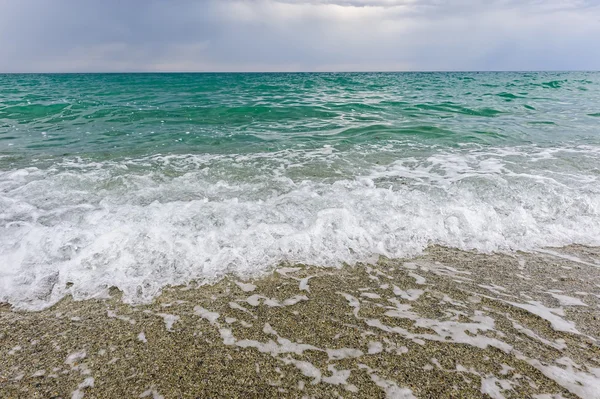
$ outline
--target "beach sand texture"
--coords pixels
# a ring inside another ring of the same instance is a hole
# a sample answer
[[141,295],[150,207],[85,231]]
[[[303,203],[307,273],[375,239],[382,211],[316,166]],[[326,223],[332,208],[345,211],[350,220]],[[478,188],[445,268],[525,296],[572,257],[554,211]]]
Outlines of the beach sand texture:
[[373,265],[361,264],[335,269],[301,265],[283,265],[262,277],[248,282],[227,278],[214,285],[169,287],[150,304],[124,304],[117,289],[112,290],[110,299],[77,301],[67,298],[41,312],[25,312],[0,306],[0,390],[2,398],[143,398],[288,397],[327,398],[331,397],[408,398],[600,398],[600,248],[571,246],[542,252],[486,255],[432,246],[422,256],[408,260],[381,259]]

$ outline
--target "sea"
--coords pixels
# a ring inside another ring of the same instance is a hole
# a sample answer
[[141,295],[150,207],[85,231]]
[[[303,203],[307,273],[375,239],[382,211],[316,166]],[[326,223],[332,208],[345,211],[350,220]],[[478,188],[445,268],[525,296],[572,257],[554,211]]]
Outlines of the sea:
[[45,308],[70,295],[77,299],[105,297],[112,286],[121,290],[126,303],[151,302],[165,286],[215,282],[230,274],[241,278],[261,276],[281,264],[304,264],[331,268],[388,258],[411,258],[436,245],[486,253],[541,250],[574,244],[600,246],[600,72],[474,72],[466,73],[251,73],[131,74],[0,74],[0,301],[31,311]]

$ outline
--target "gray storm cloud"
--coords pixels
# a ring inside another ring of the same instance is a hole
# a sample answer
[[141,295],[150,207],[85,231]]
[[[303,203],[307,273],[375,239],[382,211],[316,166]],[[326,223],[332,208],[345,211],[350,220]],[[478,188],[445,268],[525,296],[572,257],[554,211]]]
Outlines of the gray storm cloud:
[[63,0],[0,0],[0,72],[157,71],[271,71],[372,70],[513,70],[600,69],[600,1],[570,0],[455,0],[217,0],[196,1],[140,0],[121,1]]

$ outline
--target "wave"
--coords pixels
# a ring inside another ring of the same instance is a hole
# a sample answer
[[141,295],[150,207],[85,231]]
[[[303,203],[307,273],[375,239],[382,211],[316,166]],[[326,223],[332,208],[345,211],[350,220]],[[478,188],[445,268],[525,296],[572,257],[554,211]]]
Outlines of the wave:
[[126,302],[150,301],[165,285],[214,281],[229,273],[245,276],[258,275],[281,262],[298,262],[326,267],[371,260],[380,255],[393,258],[414,256],[433,243],[481,252],[527,250],[572,244],[600,245],[600,220],[599,147],[584,146],[557,148],[519,147],[491,148],[472,146],[465,148],[435,150],[415,145],[388,143],[384,145],[358,145],[343,153],[328,145],[317,149],[241,155],[163,155],[107,161],[73,158],[45,167],[31,167],[0,171],[0,300],[25,309],[40,309],[51,305],[67,295],[82,299],[106,295],[114,285],[123,291]]

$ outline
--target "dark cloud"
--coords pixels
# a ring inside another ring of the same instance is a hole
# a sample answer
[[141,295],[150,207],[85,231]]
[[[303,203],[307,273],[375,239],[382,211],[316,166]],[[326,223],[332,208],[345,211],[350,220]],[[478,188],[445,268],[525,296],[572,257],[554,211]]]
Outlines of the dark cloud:
[[137,71],[172,70],[381,70],[600,69],[600,54],[597,43],[600,32],[600,1],[582,0],[454,0],[237,0],[174,1],[162,0],[52,0],[0,0],[0,71]]

